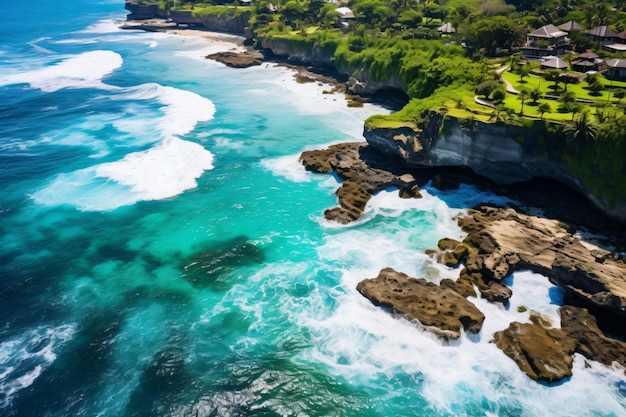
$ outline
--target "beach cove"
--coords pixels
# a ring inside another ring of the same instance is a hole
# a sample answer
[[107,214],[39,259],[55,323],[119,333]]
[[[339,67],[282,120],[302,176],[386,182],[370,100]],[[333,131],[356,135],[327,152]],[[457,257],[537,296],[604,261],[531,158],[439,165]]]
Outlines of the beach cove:
[[556,385],[535,383],[490,340],[513,321],[528,322],[534,310],[558,327],[563,292],[544,277],[527,271],[516,271],[507,282],[513,293],[508,307],[469,297],[486,316],[480,334],[460,333],[458,340],[448,341],[379,308],[357,292],[357,284],[388,267],[435,283],[459,277],[460,268],[447,266],[425,252],[446,236],[461,241],[467,236],[454,217],[481,203],[507,204],[511,198],[465,184],[445,192],[429,183],[420,184],[421,199],[401,198],[393,188],[373,195],[359,220],[345,225],[324,218],[324,211],[337,205],[338,177],[307,172],[299,161],[302,152],[345,142],[363,141],[363,120],[385,110],[367,103],[363,108],[348,108],[343,94],[324,94],[331,86],[296,82],[293,70],[268,63],[245,69],[232,69],[203,57],[238,46],[189,36],[119,30],[124,14],[120,2],[89,2],[52,9],[36,1],[34,17],[13,9],[0,50],[5,79],[0,96],[3,121],[0,146],[2,193],[0,212],[1,263],[0,404],[3,416],[278,415],[345,416],[624,415],[626,382],[622,368],[603,365],[574,353],[572,376]]

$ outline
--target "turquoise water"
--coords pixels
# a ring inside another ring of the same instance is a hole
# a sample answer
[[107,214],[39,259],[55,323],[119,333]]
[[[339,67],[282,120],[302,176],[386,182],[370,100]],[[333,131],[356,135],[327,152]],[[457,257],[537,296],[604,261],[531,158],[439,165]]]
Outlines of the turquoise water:
[[291,71],[271,65],[235,71],[201,57],[224,47],[198,38],[118,30],[116,20],[126,16],[120,1],[91,1],[57,4],[36,0],[27,5],[3,4],[4,25],[0,28],[0,329],[0,414],[10,416],[513,416],[624,416],[626,381],[623,372],[576,358],[573,378],[551,388],[528,380],[489,340],[512,320],[528,321],[528,313],[517,313],[520,304],[558,321],[557,309],[563,295],[542,276],[520,272],[511,279],[514,295],[509,310],[474,299],[487,318],[482,334],[448,344],[372,305],[355,291],[356,284],[387,266],[437,282],[459,272],[436,264],[422,253],[443,237],[463,237],[452,216],[477,202],[504,200],[467,186],[446,195],[426,186],[423,200],[400,200],[392,190],[376,195],[359,223],[343,227],[324,221],[322,212],[335,205],[336,178],[304,172],[297,160],[301,151],[343,141],[361,140],[362,120],[383,108],[348,109],[342,96],[322,94],[329,86],[295,84]]

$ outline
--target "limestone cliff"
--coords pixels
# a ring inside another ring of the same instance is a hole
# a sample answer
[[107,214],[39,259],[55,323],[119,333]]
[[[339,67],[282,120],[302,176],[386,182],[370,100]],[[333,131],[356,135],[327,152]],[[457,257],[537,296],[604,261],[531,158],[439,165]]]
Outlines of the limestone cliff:
[[452,117],[444,117],[436,112],[430,112],[418,128],[404,127],[392,129],[365,125],[364,135],[368,143],[380,152],[395,158],[402,158],[409,166],[422,167],[465,166],[498,184],[508,184],[525,181],[535,178],[550,178],[558,181],[586,196],[592,203],[609,216],[623,223],[626,223],[626,201],[614,201],[601,195],[594,189],[584,184],[580,176],[574,173],[568,163],[564,160],[558,138],[551,137],[544,129],[513,126],[500,123],[485,123],[474,121],[464,122]]
[[167,11],[159,8],[158,4],[141,4],[130,1],[125,2],[125,9],[131,12],[127,17],[128,20],[139,20],[152,19],[157,18],[164,19],[168,17]]
[[296,41],[277,38],[267,39],[262,37],[257,44],[259,48],[271,51],[274,55],[286,59],[295,63],[320,67],[328,67],[332,68],[340,75],[348,79],[347,86],[348,90],[356,94],[368,96],[373,95],[379,91],[384,90],[399,90],[403,91],[403,82],[399,77],[393,75],[386,79],[382,80],[374,80],[367,69],[352,68],[338,64],[334,58],[334,51],[330,49],[326,49],[316,44],[300,44]]
[[250,12],[245,12],[240,15],[235,17],[226,15],[216,16],[217,15],[199,16],[194,16],[192,11],[183,11],[171,10],[169,13],[170,18],[176,23],[191,24],[199,24],[210,30],[239,34],[243,35],[247,27],[251,15]]
[[126,1],[125,8],[131,12],[127,17],[128,20],[168,19],[177,24],[187,24],[204,26],[206,29],[237,34],[244,34],[251,16],[250,12],[245,12],[237,16],[222,15],[194,16],[192,10],[169,10],[161,9],[158,4],[141,4],[131,1]]

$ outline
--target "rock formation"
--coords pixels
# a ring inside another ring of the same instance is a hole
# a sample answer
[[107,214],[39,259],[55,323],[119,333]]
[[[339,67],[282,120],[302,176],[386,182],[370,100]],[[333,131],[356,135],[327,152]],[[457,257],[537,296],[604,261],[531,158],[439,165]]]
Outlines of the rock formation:
[[386,268],[380,271],[378,277],[361,281],[357,286],[357,290],[376,305],[390,308],[396,313],[402,314],[411,320],[415,320],[439,336],[456,339],[460,336],[461,327],[471,333],[479,333],[485,318],[482,312],[472,303],[456,292],[448,288],[441,287],[424,279],[412,278],[401,272],[397,272],[390,268]]
[[401,197],[412,198],[420,197],[418,184],[414,177],[395,164],[373,151],[363,143],[347,143],[332,146],[325,150],[303,152],[300,159],[307,170],[319,173],[328,173],[333,171],[344,180],[336,193],[340,206],[326,211],[324,214],[327,219],[337,221],[344,224],[356,220],[363,214],[366,204],[371,198],[374,193],[389,187],[399,187]]
[[507,125],[502,123],[485,123],[473,121],[461,121],[452,117],[445,118],[434,110],[424,116],[423,122],[418,126],[406,126],[393,129],[366,125],[364,129],[364,135],[368,143],[380,152],[392,158],[401,158],[407,165],[417,167],[466,167],[498,184],[509,184],[526,181],[535,178],[551,178],[581,193],[599,209],[609,216],[626,224],[626,201],[619,201],[603,196],[584,182],[580,176],[574,173],[562,155],[562,147],[558,139],[547,134],[545,127],[531,128]]
[[224,64],[230,67],[239,68],[245,68],[262,64],[264,56],[260,52],[253,50],[249,50],[244,52],[234,52],[230,51],[213,53],[204,57],[207,59],[211,59]]
[[566,225],[553,220],[518,213],[514,209],[497,208],[484,205],[470,211],[469,215],[458,220],[462,229],[468,233],[462,244],[470,247],[460,279],[472,282],[482,291],[481,287],[485,282],[489,286],[500,284],[503,279],[515,270],[530,270],[547,276],[550,280],[564,289],[568,294],[608,313],[621,317],[626,317],[626,265],[620,258],[608,251],[591,245],[570,233]]
[[566,333],[559,329],[547,329],[539,325],[526,323],[513,322],[506,330],[495,332],[494,337],[494,343],[508,356],[515,361],[519,368],[532,379],[551,383],[572,375],[573,354],[575,349],[576,343],[573,339],[569,338]]

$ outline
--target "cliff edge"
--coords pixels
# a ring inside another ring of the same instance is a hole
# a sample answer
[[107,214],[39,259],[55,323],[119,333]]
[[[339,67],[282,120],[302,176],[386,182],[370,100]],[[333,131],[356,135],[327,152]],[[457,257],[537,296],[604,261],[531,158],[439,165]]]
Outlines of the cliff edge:
[[553,179],[581,193],[606,215],[622,223],[626,223],[626,200],[605,195],[605,190],[600,190],[589,184],[597,181],[589,181],[590,175],[595,180],[601,180],[604,175],[600,172],[589,172],[583,175],[573,169],[563,150],[563,140],[547,131],[544,125],[539,126],[514,126],[502,123],[485,123],[477,121],[462,121],[433,111],[427,114],[418,128],[405,127],[389,128],[366,124],[364,128],[364,136],[369,144],[378,151],[390,157],[402,159],[409,167],[466,167],[500,185],[524,182],[534,178],[548,178]]

